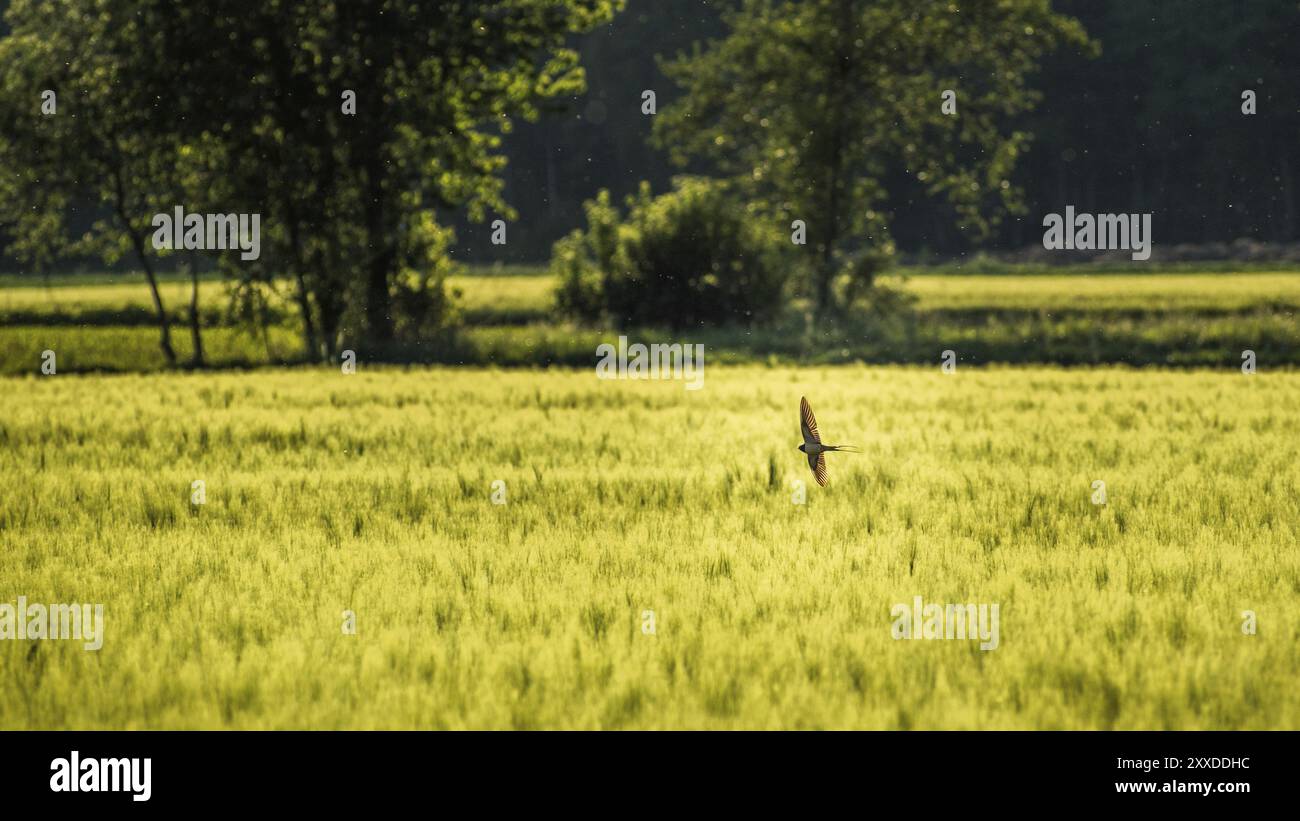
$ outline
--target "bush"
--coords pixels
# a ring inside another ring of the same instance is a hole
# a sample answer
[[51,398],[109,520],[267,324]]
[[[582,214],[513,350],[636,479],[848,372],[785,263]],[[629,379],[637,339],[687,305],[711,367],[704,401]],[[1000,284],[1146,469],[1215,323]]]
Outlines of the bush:
[[587,231],[576,231],[555,245],[551,267],[561,280],[558,301],[561,311],[583,319],[609,318],[618,326],[668,326],[676,329],[690,326],[765,322],[774,318],[782,307],[789,266],[783,258],[783,235],[771,224],[746,211],[714,181],[695,178],[678,179],[673,192],[652,198],[647,182],[627,201],[628,217],[622,222],[606,191],[584,205],[588,224]]
[[557,305],[561,313],[584,320],[595,320],[605,313],[604,287],[608,271],[614,270],[618,256],[620,227],[618,211],[611,205],[608,190],[601,190],[596,199],[586,201],[583,206],[588,227],[587,231],[576,230],[554,244],[550,270],[559,278]]

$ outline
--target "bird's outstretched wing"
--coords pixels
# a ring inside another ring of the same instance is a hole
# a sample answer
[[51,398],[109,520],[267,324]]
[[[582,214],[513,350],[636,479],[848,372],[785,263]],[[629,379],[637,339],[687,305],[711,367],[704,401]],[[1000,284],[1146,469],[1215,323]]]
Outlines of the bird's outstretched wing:
[[815,417],[806,397],[801,397],[800,411],[802,436],[805,443],[820,443],[820,438]]
[[826,464],[823,452],[816,454],[808,454],[808,460],[818,484],[823,487],[826,486],[827,481]]

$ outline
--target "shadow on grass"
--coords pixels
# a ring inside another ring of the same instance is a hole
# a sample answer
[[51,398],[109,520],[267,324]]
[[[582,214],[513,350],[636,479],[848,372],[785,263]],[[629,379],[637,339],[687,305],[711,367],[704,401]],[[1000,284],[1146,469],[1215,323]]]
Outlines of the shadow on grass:
[[[729,326],[672,331],[660,328],[620,330],[551,322],[523,324],[466,324],[452,331],[379,350],[360,343],[352,345],[359,364],[588,368],[595,366],[597,346],[627,337],[629,343],[703,344],[707,363],[837,364],[846,363],[939,365],[944,350],[953,350],[960,364],[1042,364],[1068,366],[1116,364],[1174,367],[1240,367],[1244,350],[1254,351],[1262,369],[1300,366],[1300,320],[1293,308],[1256,307],[1244,312],[1043,311],[991,310],[903,311],[884,316],[858,315],[816,325],[794,311],[767,327]],[[38,373],[43,350],[54,349],[59,355],[59,373],[158,371],[166,368],[157,347],[157,329],[150,324],[39,323],[0,327],[0,373]],[[204,329],[211,370],[247,370],[260,367],[320,367],[303,354],[297,330],[289,323],[273,327],[269,344],[246,328],[222,327]],[[188,360],[188,336],[180,325],[172,333],[180,361]]]

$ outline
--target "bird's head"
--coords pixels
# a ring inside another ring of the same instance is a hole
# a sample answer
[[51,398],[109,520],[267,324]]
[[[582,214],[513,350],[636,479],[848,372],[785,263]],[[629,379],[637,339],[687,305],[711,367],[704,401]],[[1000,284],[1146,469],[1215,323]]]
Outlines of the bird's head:
[[796,448],[801,452],[806,452],[805,449],[805,445],[801,444]]

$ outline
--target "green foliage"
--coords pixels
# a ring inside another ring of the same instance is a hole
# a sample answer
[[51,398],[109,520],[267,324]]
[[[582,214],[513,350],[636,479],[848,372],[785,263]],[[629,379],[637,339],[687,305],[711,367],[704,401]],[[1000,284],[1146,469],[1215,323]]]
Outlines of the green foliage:
[[398,323],[396,329],[398,338],[419,340],[434,337],[445,331],[454,312],[445,285],[448,278],[460,270],[447,255],[455,238],[451,229],[438,225],[432,214],[420,214],[420,224],[403,236],[403,242],[410,245],[402,249],[401,257],[408,262],[396,274],[393,286],[395,315]]
[[[0,177],[0,221],[15,238],[12,253],[41,269],[62,256],[93,256],[111,264],[130,254],[148,279],[161,332],[160,345],[167,361],[175,363],[167,315],[156,286],[156,254],[149,244],[152,216],[187,201],[187,194],[199,186],[191,157],[175,134],[161,125],[166,119],[158,106],[167,89],[159,69],[146,70],[160,45],[149,15],[134,20],[122,5],[76,0],[55,4],[15,0],[6,13],[12,33],[0,41],[0,162],[8,171]],[[77,235],[70,222],[78,205],[94,205],[95,218],[89,230]],[[42,111],[44,93],[54,92],[54,113]]]
[[[453,236],[445,226],[459,209],[475,220],[512,213],[503,196],[501,135],[512,130],[514,118],[535,119],[543,101],[580,94],[585,77],[568,37],[611,18],[618,0],[493,0],[489,2],[365,0],[249,4],[234,0],[179,6],[166,0],[69,0],[54,7],[19,0],[8,12],[13,34],[0,41],[0,85],[6,101],[0,114],[0,159],[15,172],[0,180],[0,217],[20,239],[17,249],[32,259],[78,247],[111,261],[131,249],[152,279],[146,229],[153,214],[182,204],[190,212],[262,214],[261,257],[252,262],[226,256],[216,263],[238,286],[244,315],[253,316],[275,296],[277,278],[289,279],[302,325],[303,347],[314,357],[331,358],[344,342],[366,342],[372,357],[446,327],[450,316],[443,288]],[[65,238],[64,214],[87,200],[108,214],[79,246]],[[39,92],[46,87],[59,92],[59,114],[39,115]],[[344,91],[355,93],[355,113],[343,110]],[[165,308],[157,304],[167,350]]]
[[[232,119],[255,127],[222,135],[235,171],[227,174],[233,199],[270,204],[276,217],[267,232],[267,265],[293,275],[307,343],[328,357],[347,340],[363,343],[373,356],[410,348],[448,324],[443,281],[451,269],[445,258],[454,238],[445,227],[456,210],[475,220],[513,213],[502,196],[500,136],[510,131],[516,118],[535,119],[543,101],[581,93],[585,77],[567,37],[609,19],[619,4],[610,0],[502,0],[469,4],[447,0],[416,5],[398,0],[269,4],[250,14],[244,2],[220,0],[175,16],[171,21],[167,68],[181,85],[201,88],[214,73],[252,78],[223,95],[191,97],[188,122],[208,133]],[[342,91],[355,92],[356,116],[341,111]]]
[[605,192],[585,206],[589,229],[575,232],[556,245],[553,266],[561,281],[558,300],[562,310],[580,317],[608,316],[620,327],[655,325],[679,328],[719,324],[750,324],[768,322],[781,311],[788,261],[782,256],[782,235],[755,210],[743,207],[719,183],[699,178],[681,178],[670,193],[653,198],[647,183],[627,201],[628,215],[622,222]]
[[561,313],[590,321],[601,318],[606,310],[605,282],[618,267],[626,263],[619,255],[621,224],[618,210],[610,202],[609,191],[603,190],[593,199],[582,204],[587,224],[587,231],[577,230],[555,243],[550,270],[558,278],[557,305]]
[[[902,173],[953,204],[963,229],[983,235],[997,222],[999,212],[1020,205],[1009,174],[1029,135],[1011,128],[1010,117],[1029,108],[1036,98],[1025,82],[1040,56],[1062,41],[1084,41],[1083,31],[1073,20],[1052,13],[1046,0],[1025,0],[957,5],[936,0],[816,0],[796,3],[748,0],[727,16],[728,37],[665,64],[666,73],[686,90],[683,99],[661,112],[654,127],[658,141],[682,165],[704,156],[753,201],[784,224],[804,219],[817,268],[812,291],[819,311],[832,308],[834,278],[844,270],[844,255],[864,247],[892,253],[885,180]],[[959,117],[943,114],[940,94],[947,88],[958,92]]]

